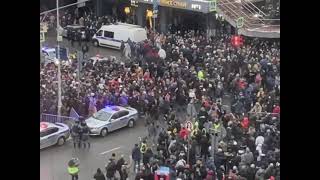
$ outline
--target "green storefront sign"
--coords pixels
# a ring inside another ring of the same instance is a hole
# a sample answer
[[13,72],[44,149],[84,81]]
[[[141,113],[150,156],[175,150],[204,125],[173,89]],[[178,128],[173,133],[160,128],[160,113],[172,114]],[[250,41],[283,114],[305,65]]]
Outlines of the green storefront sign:
[[237,28],[242,28],[244,24],[244,18],[243,17],[239,17],[236,22]]
[[211,0],[209,3],[209,12],[215,12],[217,7],[217,0]]

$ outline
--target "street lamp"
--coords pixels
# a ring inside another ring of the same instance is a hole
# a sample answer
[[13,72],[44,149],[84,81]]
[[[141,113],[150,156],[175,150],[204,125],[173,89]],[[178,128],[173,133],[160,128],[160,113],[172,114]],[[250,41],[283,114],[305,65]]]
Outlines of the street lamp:
[[61,94],[61,72],[60,59],[60,51],[59,42],[62,41],[62,37],[61,37],[59,32],[60,28],[59,21],[59,0],[56,0],[56,5],[57,9],[56,13],[57,17],[57,49],[57,62],[59,63],[56,63],[58,67],[58,75],[57,73],[58,79],[58,110],[57,115],[58,113],[58,118],[60,118],[61,114],[62,101]]
[[126,14],[126,15],[130,14],[130,7],[126,7],[125,6],[124,11]]
[[129,15],[131,12],[131,11],[130,7],[126,7],[125,6],[124,11],[126,15],[126,22],[130,22],[128,20]]

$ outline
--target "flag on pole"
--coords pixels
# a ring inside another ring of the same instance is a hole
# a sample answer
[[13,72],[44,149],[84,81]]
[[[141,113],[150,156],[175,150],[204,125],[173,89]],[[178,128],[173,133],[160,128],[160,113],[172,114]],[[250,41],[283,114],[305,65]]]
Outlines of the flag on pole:
[[78,121],[80,117],[78,113],[76,112],[74,108],[71,108],[70,115],[68,115]]

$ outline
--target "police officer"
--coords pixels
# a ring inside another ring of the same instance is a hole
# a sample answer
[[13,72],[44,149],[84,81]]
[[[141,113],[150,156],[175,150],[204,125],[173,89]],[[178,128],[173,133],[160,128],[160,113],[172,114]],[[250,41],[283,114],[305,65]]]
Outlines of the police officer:
[[79,166],[78,160],[79,159],[75,158],[71,160],[70,160],[68,164],[68,169],[67,169],[69,174],[71,175],[72,180],[78,180],[78,176],[79,170],[78,166]]
[[75,121],[75,124],[72,126],[71,131],[71,135],[73,140],[74,148],[76,148],[76,144],[78,143],[78,147],[80,148],[80,128],[79,121]]
[[144,154],[146,152],[147,148],[146,140],[143,140],[141,144],[140,149],[141,153]]
[[81,145],[83,141],[82,138],[83,140],[83,134],[84,126],[82,126],[83,122],[81,120],[80,122],[82,123],[79,123],[79,135],[78,148],[80,149],[82,145]]
[[85,148],[86,148],[86,144],[88,144],[88,148],[90,149],[90,145],[89,138],[90,130],[86,123],[84,122],[82,122],[81,125],[82,133],[81,137],[81,141],[84,147]]

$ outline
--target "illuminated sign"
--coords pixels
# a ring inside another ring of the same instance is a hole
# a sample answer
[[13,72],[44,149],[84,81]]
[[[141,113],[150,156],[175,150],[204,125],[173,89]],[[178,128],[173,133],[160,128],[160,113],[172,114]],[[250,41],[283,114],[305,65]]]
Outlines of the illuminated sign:
[[138,0],[131,0],[131,6],[138,7],[138,2],[139,4]]
[[187,2],[186,2],[179,0],[160,0],[160,4],[165,6],[176,7],[183,8],[187,8]]
[[192,9],[201,10],[201,5],[195,4],[191,4],[191,7]]
[[216,11],[217,5],[216,0],[211,0],[209,3],[209,12],[213,12]]

